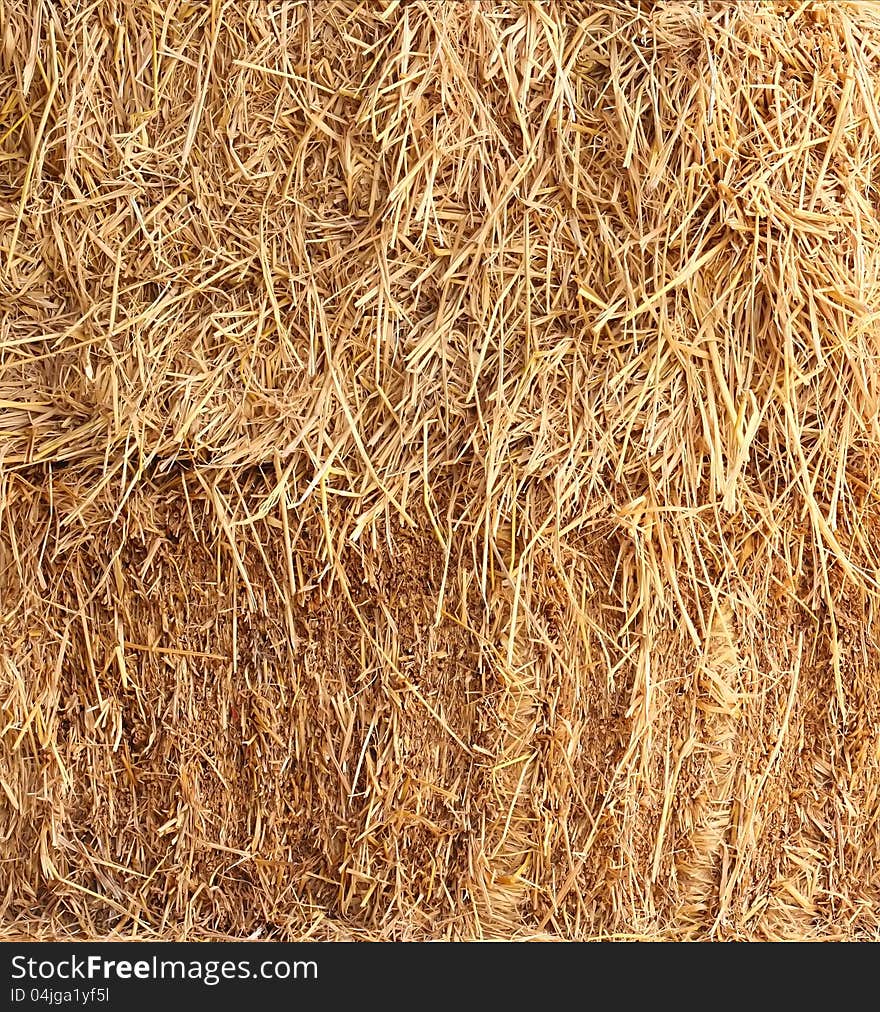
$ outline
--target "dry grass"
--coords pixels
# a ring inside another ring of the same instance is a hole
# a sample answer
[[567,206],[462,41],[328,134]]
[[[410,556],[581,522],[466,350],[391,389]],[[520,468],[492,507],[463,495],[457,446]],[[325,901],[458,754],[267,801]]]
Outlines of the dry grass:
[[880,653],[878,649],[880,397],[880,5],[869,3],[180,2],[0,0],[0,936],[7,938],[877,938],[880,921]]

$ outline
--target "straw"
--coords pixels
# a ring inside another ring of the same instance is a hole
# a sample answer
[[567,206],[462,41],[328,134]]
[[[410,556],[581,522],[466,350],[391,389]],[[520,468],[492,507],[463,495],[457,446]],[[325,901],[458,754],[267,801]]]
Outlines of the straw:
[[880,16],[872,3],[165,2],[0,2],[0,840],[0,935],[4,938],[693,938],[697,939],[876,938],[878,930],[878,519]]

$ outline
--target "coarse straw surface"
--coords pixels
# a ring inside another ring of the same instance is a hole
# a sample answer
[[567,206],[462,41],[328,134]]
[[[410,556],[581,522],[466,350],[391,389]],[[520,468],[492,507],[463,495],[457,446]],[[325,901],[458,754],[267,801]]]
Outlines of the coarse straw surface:
[[880,937],[880,470],[880,5],[875,3],[587,2],[0,0],[0,937],[7,939],[839,939]]

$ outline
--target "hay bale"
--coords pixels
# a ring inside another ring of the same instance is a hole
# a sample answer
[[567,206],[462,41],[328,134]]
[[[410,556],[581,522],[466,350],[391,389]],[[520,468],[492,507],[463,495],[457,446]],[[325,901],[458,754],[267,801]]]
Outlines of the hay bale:
[[877,649],[880,231],[879,14],[867,4],[666,3],[72,3],[0,4],[0,565],[0,935],[5,938],[876,938],[879,894],[880,656]]

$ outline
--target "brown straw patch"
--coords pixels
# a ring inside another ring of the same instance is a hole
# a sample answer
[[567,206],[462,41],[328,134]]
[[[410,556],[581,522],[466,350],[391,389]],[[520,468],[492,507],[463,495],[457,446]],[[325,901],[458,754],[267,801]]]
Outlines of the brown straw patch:
[[880,655],[877,648],[880,277],[880,17],[874,4],[741,2],[595,3],[272,3],[0,0],[0,937],[7,938],[691,938],[695,939],[876,938],[880,917]]

